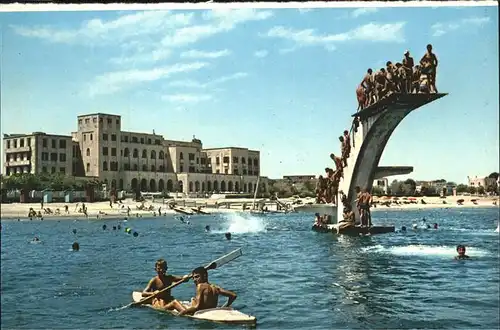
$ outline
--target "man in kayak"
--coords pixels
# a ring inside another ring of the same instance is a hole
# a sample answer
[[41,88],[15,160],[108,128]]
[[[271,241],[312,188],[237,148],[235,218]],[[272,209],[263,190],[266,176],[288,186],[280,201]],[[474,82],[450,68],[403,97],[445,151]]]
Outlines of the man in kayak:
[[236,293],[222,288],[208,282],[208,271],[203,267],[198,267],[192,271],[192,276],[196,286],[196,297],[191,300],[191,306],[185,306],[177,300],[174,300],[165,307],[167,309],[174,309],[178,311],[180,316],[186,314],[191,315],[198,311],[215,308],[218,306],[218,299],[219,295],[228,297],[228,301],[222,307],[229,307],[237,297]]
[[[166,260],[162,259],[158,259],[155,264],[155,269],[158,275],[151,279],[142,293],[142,297],[147,297],[155,294],[159,291],[167,287],[176,282],[183,281],[189,281],[189,276],[180,277],[173,275],[167,275],[166,272],[168,268]],[[174,300],[173,296],[171,294],[170,290],[166,290],[166,291],[156,296],[153,300],[151,304],[156,307],[160,307],[164,308],[168,303]]]

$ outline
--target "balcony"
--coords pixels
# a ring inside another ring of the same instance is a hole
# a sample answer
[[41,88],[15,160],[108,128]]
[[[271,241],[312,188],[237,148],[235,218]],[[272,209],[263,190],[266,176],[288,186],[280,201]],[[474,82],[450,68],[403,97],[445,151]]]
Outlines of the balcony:
[[30,165],[30,160],[12,160],[14,161],[5,162],[5,166],[7,167],[12,166],[23,166]]
[[12,147],[8,149],[5,150],[6,155],[7,154],[12,153],[25,152],[29,152],[31,151],[31,147],[29,146],[25,146],[21,147],[15,147],[17,148]]

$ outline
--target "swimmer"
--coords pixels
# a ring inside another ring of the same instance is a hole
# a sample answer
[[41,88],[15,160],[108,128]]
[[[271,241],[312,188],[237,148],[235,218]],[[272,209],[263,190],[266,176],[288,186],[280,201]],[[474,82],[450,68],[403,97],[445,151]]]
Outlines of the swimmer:
[[230,232],[226,232],[225,235],[225,236],[227,240],[231,240],[231,233]]
[[210,232],[210,227],[208,224],[205,228],[206,233],[207,232]]
[[458,245],[456,249],[457,253],[458,251],[458,256],[455,256],[455,260],[467,259],[471,258],[469,256],[465,254],[466,250],[466,247],[463,245]]
[[401,232],[406,232],[406,226],[402,226],[401,228]]
[[33,239],[34,242],[38,242],[39,240],[39,238],[35,236]]
[[436,223],[434,223],[433,227],[434,229],[438,229],[438,224]]
[[138,232],[134,232],[133,235],[135,237],[137,237],[139,235]]
[[102,227],[103,230],[106,230],[107,226],[104,224]]
[[71,231],[75,234],[78,232],[76,231],[78,230],[74,229]]
[[72,250],[75,251],[79,251],[79,244],[78,242],[74,242],[72,245]]

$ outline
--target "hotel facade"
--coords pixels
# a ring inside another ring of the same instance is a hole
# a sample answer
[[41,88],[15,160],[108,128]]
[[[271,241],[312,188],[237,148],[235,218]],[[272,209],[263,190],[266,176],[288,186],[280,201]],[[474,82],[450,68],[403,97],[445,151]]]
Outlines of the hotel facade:
[[[7,176],[18,173],[60,173],[70,176],[78,177],[97,178],[108,186],[120,190],[135,191],[138,187],[141,191],[159,192],[209,193],[213,192],[254,193],[260,173],[260,152],[246,148],[232,147],[203,149],[202,142],[194,137],[191,142],[185,141],[166,140],[161,135],[125,131],[121,130],[121,116],[101,113],[77,116],[77,131],[67,135],[53,135],[42,132],[35,132],[31,134],[4,134],[4,164],[3,173]],[[268,188],[268,178],[260,177],[260,192],[266,192]]]

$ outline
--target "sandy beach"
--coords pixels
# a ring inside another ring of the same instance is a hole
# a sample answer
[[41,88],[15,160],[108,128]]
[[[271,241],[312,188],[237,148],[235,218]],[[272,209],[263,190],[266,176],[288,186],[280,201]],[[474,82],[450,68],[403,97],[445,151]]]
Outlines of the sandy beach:
[[[486,207],[494,207],[500,204],[498,197],[452,196],[444,198],[434,197],[418,197],[410,204],[408,199],[399,198],[396,204],[394,199],[380,198],[373,198],[379,202],[376,207],[372,207],[372,211],[391,209],[397,210],[412,209],[447,208]],[[127,198],[122,204],[115,203],[112,209],[107,201],[91,203],[86,203],[88,217],[94,219],[124,218],[131,217],[144,217],[159,216],[158,211],[160,207],[162,215],[168,215],[181,214],[170,208],[162,200],[145,202],[144,206],[149,209],[151,205],[153,210],[139,210],[140,203]],[[189,211],[195,206],[202,206],[202,210],[211,214],[243,211],[243,203],[247,204],[247,210],[252,204],[252,199],[176,199],[180,208]],[[43,219],[64,218],[86,218],[84,214],[78,211],[81,207],[81,203],[51,203],[44,205],[44,208],[50,208],[54,213],[50,214],[42,213]],[[41,210],[41,203],[13,203],[9,204],[1,204],[1,219],[23,219],[28,218],[28,212],[31,207],[37,212]],[[297,203],[297,199],[291,198],[287,199],[280,199],[280,202],[287,204]],[[276,202],[267,201],[266,205],[269,210],[276,210]],[[315,202],[313,198],[300,199],[303,204]],[[380,205],[380,203],[391,201],[390,206]],[[460,198],[464,200],[461,206],[457,202]],[[68,213],[65,213],[65,205],[68,205]],[[130,207],[130,215],[127,215],[127,207]],[[59,208],[59,215],[55,213]],[[423,199],[426,204],[421,204]],[[218,209],[216,203],[220,204]]]

